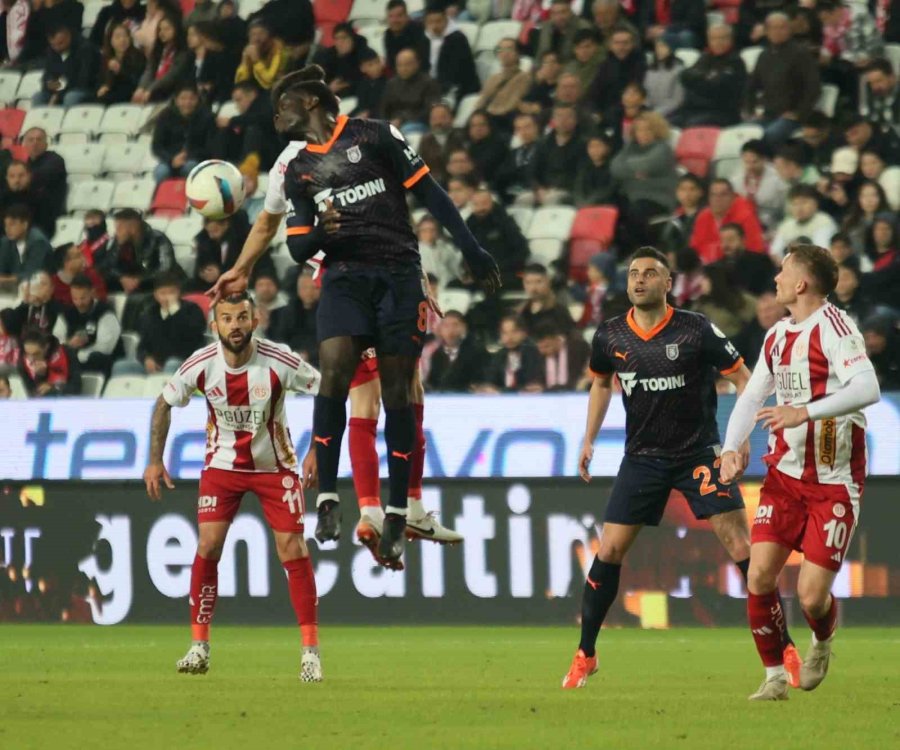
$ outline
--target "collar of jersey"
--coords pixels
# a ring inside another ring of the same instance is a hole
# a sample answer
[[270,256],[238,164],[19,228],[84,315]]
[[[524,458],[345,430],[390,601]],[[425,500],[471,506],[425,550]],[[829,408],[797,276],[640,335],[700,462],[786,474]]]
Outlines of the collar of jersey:
[[790,331],[802,331],[819,322],[820,317],[828,308],[830,304],[826,299],[825,303],[816,310],[802,322],[796,322],[790,314],[782,319],[786,324],[786,329]]
[[648,331],[646,331],[638,326],[634,318],[634,308],[630,309],[626,317],[627,322],[632,331],[640,338],[645,341],[649,341],[666,327],[674,315],[674,308],[668,305],[666,307],[666,314],[658,324]]
[[241,368],[231,368],[227,363],[224,353],[224,348],[220,340],[217,343],[219,357],[222,363],[222,367],[227,373],[238,374],[245,372],[254,361],[257,353],[257,338],[251,338],[251,345],[253,348],[253,352],[247,362]]
[[346,115],[339,115],[336,121],[336,124],[331,137],[325,144],[315,144],[307,142],[306,150],[314,153],[325,154],[329,152],[331,148],[338,138],[346,125],[348,118]]

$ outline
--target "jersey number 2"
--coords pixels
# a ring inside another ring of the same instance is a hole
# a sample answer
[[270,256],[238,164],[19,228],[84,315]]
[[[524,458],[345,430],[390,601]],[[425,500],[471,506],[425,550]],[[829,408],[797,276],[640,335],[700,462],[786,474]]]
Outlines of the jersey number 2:
[[[695,468],[692,475],[694,479],[700,479],[700,495],[704,496],[718,491],[716,485],[711,483],[712,473],[709,467],[705,465],[700,465]],[[717,469],[720,467],[721,459],[717,458],[714,462],[713,467]]]

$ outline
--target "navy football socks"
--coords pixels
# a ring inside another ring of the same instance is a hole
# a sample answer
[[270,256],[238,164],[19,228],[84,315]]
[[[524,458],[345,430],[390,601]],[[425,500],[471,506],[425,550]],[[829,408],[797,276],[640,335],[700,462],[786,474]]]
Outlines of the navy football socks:
[[319,494],[335,493],[342,439],[346,421],[346,400],[317,395],[314,404],[313,431],[313,441],[317,456]]
[[412,454],[414,450],[416,425],[412,405],[396,409],[385,409],[385,439],[388,456],[389,482],[389,498],[385,512],[406,516]]
[[599,558],[595,557],[584,585],[582,608],[581,641],[579,647],[588,657],[595,656],[595,645],[602,624],[609,610],[617,595],[621,569],[621,565],[602,562]]

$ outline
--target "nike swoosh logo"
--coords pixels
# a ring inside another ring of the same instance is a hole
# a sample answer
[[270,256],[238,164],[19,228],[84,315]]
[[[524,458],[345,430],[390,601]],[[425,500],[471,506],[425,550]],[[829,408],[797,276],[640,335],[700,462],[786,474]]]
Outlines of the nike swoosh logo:
[[407,527],[415,530],[420,533],[425,535],[432,536],[435,534],[435,530],[432,528],[427,528],[419,527],[414,524],[407,522]]
[[329,436],[330,437],[324,437],[314,436],[314,442],[319,443],[327,447],[333,438]]

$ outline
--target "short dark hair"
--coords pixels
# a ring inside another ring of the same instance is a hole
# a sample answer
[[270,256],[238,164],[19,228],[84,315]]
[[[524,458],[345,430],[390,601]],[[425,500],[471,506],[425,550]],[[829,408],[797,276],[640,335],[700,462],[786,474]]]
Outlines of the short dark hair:
[[[326,75],[324,69],[320,65],[310,64],[299,70],[284,76],[273,86],[271,96],[273,105],[277,111],[279,101],[284,95],[296,92],[301,92],[317,97],[324,108],[330,113],[336,116],[339,112],[339,102],[337,97],[325,82]],[[399,2],[405,6],[402,0],[392,0],[392,2]]]
[[403,0],[389,0],[386,7],[386,11],[390,11],[396,8],[402,8],[407,11],[407,3]]
[[[255,309],[255,302],[248,290],[243,290],[245,291],[230,294],[217,300],[213,307],[213,315],[215,316],[216,311],[220,303],[233,304],[239,304],[243,302],[249,302],[251,309]],[[306,269],[300,273],[302,274]]]
[[818,203],[820,199],[819,191],[812,185],[800,184],[791,188],[788,193],[788,201],[792,200],[796,198],[806,198],[814,200]]
[[627,83],[623,88],[623,92],[628,89],[634,89],[638,91],[642,96],[647,97],[648,93],[646,88],[641,81],[633,80]]
[[850,236],[846,233],[842,232],[838,232],[833,234],[830,240],[830,244],[835,244],[833,243],[839,242],[849,246],[853,244]]
[[740,224],[733,222],[725,224],[721,227],[720,232],[728,230],[733,231],[739,235],[743,239],[746,235],[744,228]]
[[688,173],[678,177],[677,186],[685,182],[689,182],[693,184],[704,193],[706,189],[704,182],[699,177],[692,173]]
[[850,256],[838,264],[838,270],[843,269],[850,271],[860,280],[862,273],[859,261],[856,256]]
[[50,343],[50,334],[47,332],[36,326],[28,326],[22,331],[21,341],[23,346],[28,343],[36,343],[43,347],[47,347]]
[[802,144],[795,142],[790,142],[781,146],[776,153],[776,158],[780,158],[797,164],[802,166],[808,162],[807,150]]
[[592,28],[587,28],[576,31],[573,40],[573,45],[577,45],[585,41],[591,41],[596,43],[599,41],[597,32]]
[[90,278],[86,274],[80,273],[74,276],[70,284],[70,288],[89,289],[93,289],[93,284]]
[[741,153],[753,153],[764,158],[771,158],[771,151],[764,141],[761,139],[752,139],[743,144],[741,149]]
[[865,73],[874,72],[879,72],[885,75],[890,76],[894,75],[894,69],[890,60],[886,58],[881,57],[871,60],[870,62],[865,68],[863,72]]
[[27,205],[18,203],[10,206],[4,213],[4,218],[10,218],[21,221],[24,221],[30,224],[33,216],[32,211]]
[[843,3],[839,0],[817,0],[815,7],[816,11],[819,12],[823,11],[830,12],[842,7]]
[[143,221],[143,216],[141,212],[133,208],[122,208],[115,213],[113,218],[116,220],[135,221]]
[[444,314],[444,318],[454,318],[465,324],[467,323],[465,316],[458,310],[454,309],[449,309]]
[[426,16],[435,14],[446,15],[446,11],[445,7],[437,3],[430,3],[426,5],[424,13]]
[[153,283],[154,290],[167,287],[177,287],[180,291],[182,284],[182,277],[178,271],[170,270],[164,270],[166,271],[161,271],[154,276]]
[[835,260],[827,250],[812,244],[801,244],[790,247],[788,254],[795,262],[802,263],[812,277],[818,290],[822,295],[827,296],[833,291],[837,283],[838,267]]
[[175,89],[174,94],[174,98],[185,92],[189,92],[193,94],[199,98],[199,91],[197,87],[194,83],[188,82],[181,82]]
[[533,340],[540,340],[546,338],[553,338],[565,334],[558,322],[549,319],[545,319],[539,321],[534,327],[532,334]]
[[348,22],[343,22],[335,25],[332,32],[332,36],[338,33],[344,33],[354,38],[355,39],[356,35],[352,24]]
[[828,116],[818,110],[813,110],[804,120],[801,124],[804,127],[809,127],[819,129],[828,129],[830,122]]
[[272,271],[263,269],[254,274],[253,281],[254,287],[258,280],[265,278],[270,280],[274,282],[278,287],[279,283],[277,275]]
[[732,184],[729,179],[723,178],[714,178],[709,184],[710,188],[717,184],[726,186],[730,192],[734,193],[734,188]]
[[31,172],[31,168],[26,161],[17,159],[12,159],[7,165],[7,172],[11,166],[20,166],[24,167],[27,171]]
[[258,94],[260,90],[258,86],[252,80],[243,80],[232,85],[232,92],[236,91],[240,91],[250,94],[248,93]]
[[667,256],[657,249],[651,246],[641,246],[628,258],[628,266],[635,260],[645,258],[651,258],[659,262],[668,270],[670,270],[670,265]]
[[498,328],[501,327],[504,322],[512,322],[516,328],[522,331],[526,331],[527,329],[523,320],[520,315],[513,313],[509,313],[502,316],[499,322]]
[[523,269],[522,273],[525,275],[529,274],[536,275],[548,276],[548,270],[543,264],[537,263],[528,263]]
[[91,209],[86,211],[84,215],[84,219],[91,218],[97,218],[104,222],[106,221],[106,216],[105,212],[99,209]]

